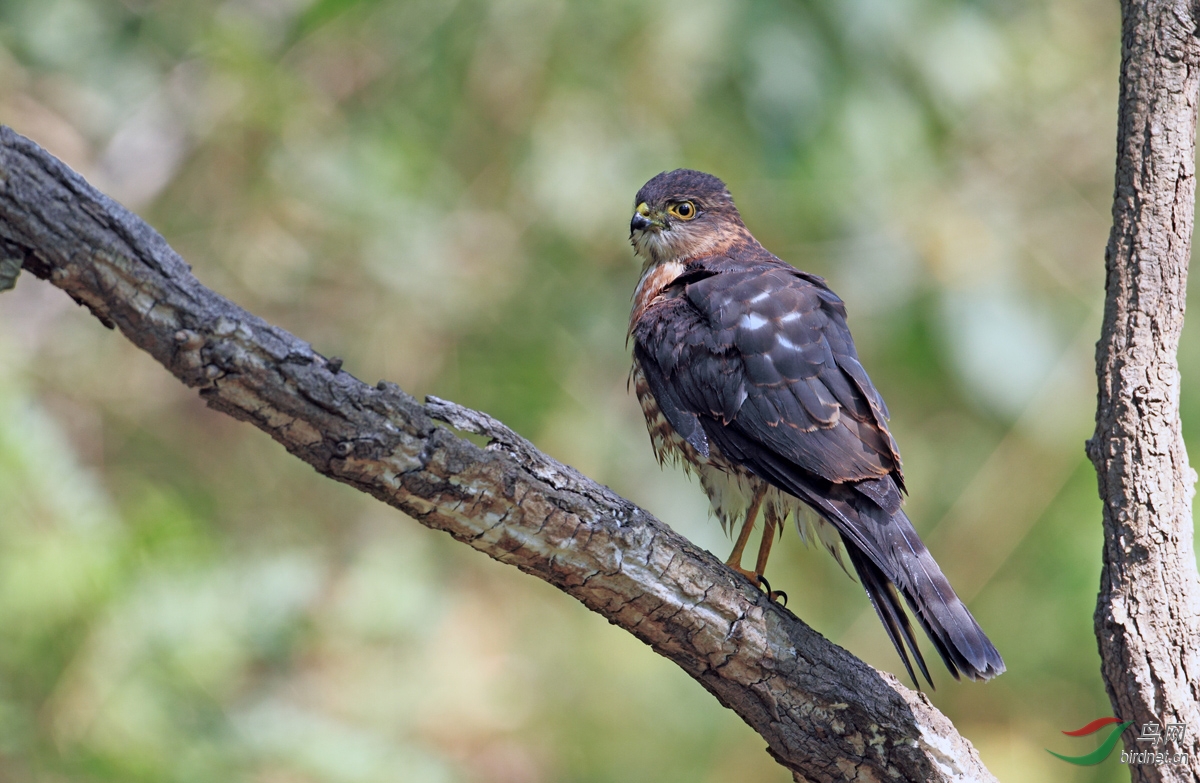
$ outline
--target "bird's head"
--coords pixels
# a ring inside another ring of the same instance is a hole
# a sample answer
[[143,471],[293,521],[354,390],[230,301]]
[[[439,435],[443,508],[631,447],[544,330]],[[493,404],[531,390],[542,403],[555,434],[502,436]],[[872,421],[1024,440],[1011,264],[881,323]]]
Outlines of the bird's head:
[[722,251],[746,234],[746,229],[725,183],[710,174],[688,169],[678,169],[660,174],[650,180],[638,191],[630,227],[630,241],[635,251],[648,265],[671,261],[681,261]]

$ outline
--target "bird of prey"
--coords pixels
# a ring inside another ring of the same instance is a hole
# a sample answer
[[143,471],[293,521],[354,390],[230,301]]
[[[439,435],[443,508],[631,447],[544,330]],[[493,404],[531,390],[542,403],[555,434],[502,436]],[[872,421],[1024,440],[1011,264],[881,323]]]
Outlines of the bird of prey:
[[[682,168],[653,177],[637,193],[629,240],[644,263],[633,298],[629,332],[633,345],[632,381],[659,461],[678,461],[697,475],[717,517],[728,530],[741,525],[728,565],[760,586],[774,536],[790,515],[804,540],[819,540],[841,561],[839,543],[844,549],[910,677],[916,682],[906,645],[926,680],[933,684],[899,596],[903,596],[953,676],[987,680],[1006,670],[1002,658],[953,590],[902,509],[903,475],[899,450],[888,428],[888,409],[860,362],[847,324],[845,305],[821,277],[798,270],[767,251],[748,231],[724,183],[712,175]],[[765,527],[754,571],[741,568],[743,550],[760,511]]]

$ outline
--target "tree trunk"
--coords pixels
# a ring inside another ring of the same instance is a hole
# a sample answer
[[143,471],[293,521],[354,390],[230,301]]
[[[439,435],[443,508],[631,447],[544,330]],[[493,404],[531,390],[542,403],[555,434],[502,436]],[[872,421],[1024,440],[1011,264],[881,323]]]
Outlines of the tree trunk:
[[1097,346],[1098,402],[1096,431],[1087,451],[1097,470],[1105,536],[1101,587],[1095,618],[1104,679],[1116,716],[1135,724],[1123,734],[1127,751],[1165,750],[1137,740],[1143,724],[1186,724],[1183,739],[1169,743],[1166,752],[1188,754],[1188,764],[1130,764],[1133,781],[1200,781],[1200,586],[1193,547],[1192,499],[1196,474],[1189,466],[1180,428],[1177,349],[1183,321],[1194,209],[1197,96],[1200,83],[1200,48],[1194,7],[1184,2],[1125,0],[1113,227],[1106,253],[1106,303],[1101,337]]

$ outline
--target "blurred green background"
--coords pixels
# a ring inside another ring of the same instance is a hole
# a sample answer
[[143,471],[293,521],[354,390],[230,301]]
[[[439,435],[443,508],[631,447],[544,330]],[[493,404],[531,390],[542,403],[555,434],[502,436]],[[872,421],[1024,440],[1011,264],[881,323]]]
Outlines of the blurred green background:
[[[696,484],[655,464],[636,402],[626,390],[625,318],[638,269],[626,240],[633,193],[653,173],[684,165],[724,177],[755,234],[780,257],[826,277],[846,301],[863,360],[889,403],[911,490],[909,515],[1008,663],[1008,674],[987,685],[954,682],[937,666],[933,697],[1004,781],[1125,781],[1116,753],[1100,767],[1073,768],[1044,752],[1087,753],[1103,735],[1073,740],[1058,733],[1110,714],[1091,625],[1102,539],[1094,475],[1082,452],[1094,415],[1093,347],[1098,331],[1111,194],[1119,55],[1119,11],[1114,1],[760,0],[669,2],[496,0],[0,0],[0,120],[34,139],[159,228],[209,286],[302,337],[368,383],[382,378],[491,412],[554,455],[635,500],[723,559],[730,549]],[[679,670],[567,597],[312,472],[256,430],[215,413],[118,334],[106,330],[59,292],[27,275],[0,300],[0,781],[326,782],[787,781],[759,738]],[[801,618],[878,667],[902,671],[861,590],[822,551],[806,550],[788,530],[768,570]],[[1190,328],[1181,353],[1186,434],[1200,421],[1200,342]]]

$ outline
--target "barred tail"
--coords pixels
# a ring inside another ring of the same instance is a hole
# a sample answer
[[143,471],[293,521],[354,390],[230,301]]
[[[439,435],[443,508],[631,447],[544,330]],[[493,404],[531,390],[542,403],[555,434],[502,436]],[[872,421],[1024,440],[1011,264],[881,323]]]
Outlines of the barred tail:
[[902,595],[956,680],[961,674],[972,680],[987,680],[1005,671],[1004,661],[967,608],[958,597],[902,510],[897,509],[890,514],[862,495],[855,494],[829,504],[837,509],[839,519],[830,519],[840,530],[850,558],[866,591],[906,668],[915,683],[916,679],[904,648],[908,647],[926,680],[932,682],[897,594]]
[[961,675],[973,680],[988,680],[1006,671],[1003,659],[956,594],[902,510],[900,492],[892,476],[835,484],[803,472],[785,459],[766,452],[737,448],[740,444],[732,441],[720,444],[723,452],[735,452],[751,466],[755,473],[777,487],[801,499],[838,530],[862,584],[915,684],[916,678],[905,649],[910,650],[926,680],[932,682],[897,592],[904,598],[956,680]]

